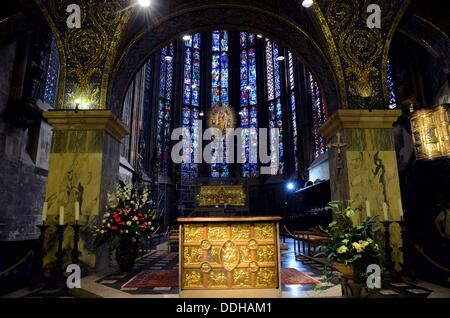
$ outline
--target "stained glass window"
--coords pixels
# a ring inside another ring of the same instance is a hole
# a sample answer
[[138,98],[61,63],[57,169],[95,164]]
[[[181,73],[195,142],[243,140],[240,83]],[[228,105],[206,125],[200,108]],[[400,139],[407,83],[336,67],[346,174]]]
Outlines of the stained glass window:
[[[123,122],[127,127],[130,131],[131,125],[133,104],[134,86],[134,80],[130,85],[126,93],[125,99],[123,104],[122,119]],[[126,137],[123,141],[121,145],[121,156],[129,160],[130,148],[130,137]]]
[[[267,98],[269,114],[269,128],[278,128],[279,137],[276,141],[276,137],[270,133],[270,142],[271,162],[275,168],[272,168],[272,174],[283,174],[283,156],[284,152],[283,135],[282,109],[281,98],[281,80],[279,55],[279,48],[277,44],[272,42],[268,39],[266,39],[266,76],[267,90],[268,94]],[[279,161],[278,168],[276,168],[276,152],[275,154],[276,147],[275,147],[277,141],[279,145]]]
[[323,125],[327,118],[327,115],[324,103],[323,102],[318,84],[314,79],[311,73],[308,71],[308,79],[311,93],[312,103],[313,119],[312,132],[314,144],[314,157],[316,158],[327,151],[327,147],[324,139],[319,131],[320,127]]
[[157,133],[156,154],[157,158],[160,163],[160,172],[165,175],[167,175],[169,171],[170,157],[170,146],[173,98],[174,63],[174,55],[175,51],[173,42],[161,50],[160,57],[160,77],[159,104],[157,124]]
[[136,168],[138,163],[138,154],[140,150],[140,141],[149,139],[148,122],[143,119],[148,117],[148,112],[150,107],[150,98],[152,71],[151,61],[148,61],[136,74],[126,93],[125,99],[123,104],[122,117],[122,121],[128,128],[130,132],[127,138],[124,138],[121,148],[121,156],[128,160],[131,165]]
[[57,93],[58,77],[59,73],[59,56],[58,51],[55,40],[52,40],[51,46],[48,63],[47,74],[46,78],[44,96],[43,101],[49,105],[53,107],[55,106],[56,97]]
[[388,60],[387,67],[387,80],[389,96],[389,107],[390,109],[394,109],[397,108],[397,100],[395,92],[394,84],[392,74],[391,60]]
[[[212,67],[211,71],[212,77],[211,106],[221,106],[225,107],[229,106],[229,72],[228,31],[212,31]],[[224,138],[218,142],[223,145],[223,163],[218,163],[218,155],[217,151],[212,152],[211,177],[229,177],[229,168],[227,163],[226,165],[226,143]]]
[[288,52],[288,88],[289,94],[288,92],[290,106],[292,125],[292,138],[294,155],[294,159],[295,171],[299,171],[299,159],[298,138],[297,115],[297,107],[295,86],[294,69],[294,60],[292,52]]
[[194,176],[198,176],[198,165],[194,163],[195,159],[194,156],[198,146],[198,141],[200,137],[199,127],[200,99],[199,101],[200,91],[200,85],[201,37],[200,33],[189,36],[189,41],[185,41],[184,62],[184,85],[183,102],[182,123],[182,127],[187,129],[190,133],[190,142],[186,141],[183,147],[183,155],[182,172]]
[[257,157],[257,151],[258,137],[257,132],[258,126],[257,113],[257,90],[256,67],[256,59],[255,36],[256,35],[243,32],[240,33],[240,77],[241,111],[240,111],[242,134],[242,158],[244,162],[242,166],[242,177],[254,177],[258,176],[258,166],[255,162]]

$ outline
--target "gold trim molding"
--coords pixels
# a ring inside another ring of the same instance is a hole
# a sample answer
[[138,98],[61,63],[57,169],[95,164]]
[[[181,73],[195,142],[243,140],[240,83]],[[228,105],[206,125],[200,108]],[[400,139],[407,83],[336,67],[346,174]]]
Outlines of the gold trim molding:
[[50,111],[44,112],[44,116],[53,127],[55,130],[64,131],[74,131],[97,130],[103,130],[120,142],[123,138],[129,134],[128,128],[109,110],[81,110],[77,112],[69,110],[59,110],[55,111]]
[[326,121],[319,131],[324,137],[325,139],[329,139],[342,129],[392,129],[393,124],[401,114],[401,110],[374,110],[370,111],[366,110],[339,109]]

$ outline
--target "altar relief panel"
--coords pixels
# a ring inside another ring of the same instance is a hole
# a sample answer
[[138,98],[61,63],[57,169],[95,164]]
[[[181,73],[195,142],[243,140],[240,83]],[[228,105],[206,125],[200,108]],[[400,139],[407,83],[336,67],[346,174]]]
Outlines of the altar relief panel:
[[275,288],[279,287],[277,232],[277,223],[264,222],[260,223],[237,223],[184,224],[182,230],[181,281],[183,289],[240,289]]

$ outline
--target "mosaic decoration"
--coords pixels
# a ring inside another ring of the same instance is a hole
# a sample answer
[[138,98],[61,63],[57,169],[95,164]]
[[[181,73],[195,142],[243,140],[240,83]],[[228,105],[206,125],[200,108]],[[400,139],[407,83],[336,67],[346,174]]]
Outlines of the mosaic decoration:
[[401,17],[411,2],[410,0],[400,0],[378,1],[383,11],[381,29],[371,29],[367,27],[367,2],[355,0],[318,0],[313,9],[318,19],[326,39],[342,93],[344,103],[343,108],[385,108],[385,100],[389,100],[389,93],[387,75],[389,48],[395,29],[399,22]]
[[[113,62],[116,55],[117,45],[131,14],[131,10],[122,10],[130,5],[128,0],[114,0],[108,1],[100,0],[80,1],[58,0],[36,0],[38,6],[49,25],[55,39],[60,56],[60,82],[58,86],[58,104],[55,108],[73,108],[75,99],[82,98],[86,106],[91,109],[106,109],[106,101],[109,79],[112,72]],[[82,26],[78,29],[69,29],[66,24],[67,16],[67,6],[74,3],[80,6],[82,19]]]
[[[225,223],[186,224],[182,225],[182,262],[181,266],[182,289],[229,289],[242,288],[246,289],[261,288],[277,288],[279,283],[278,272],[278,262],[277,227],[276,223],[265,222],[261,223],[242,223],[238,222],[229,224]],[[210,248],[202,250],[205,240]],[[195,233],[197,240],[193,240],[193,233]],[[251,249],[248,245],[253,245]]]

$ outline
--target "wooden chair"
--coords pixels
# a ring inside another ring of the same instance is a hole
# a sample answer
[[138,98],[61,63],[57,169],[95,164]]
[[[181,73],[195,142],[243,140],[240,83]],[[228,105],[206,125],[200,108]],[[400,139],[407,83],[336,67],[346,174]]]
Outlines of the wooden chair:
[[179,246],[179,229],[177,228],[173,229],[171,229],[168,234],[168,252],[171,253],[173,249],[174,246],[176,251],[177,251]]

